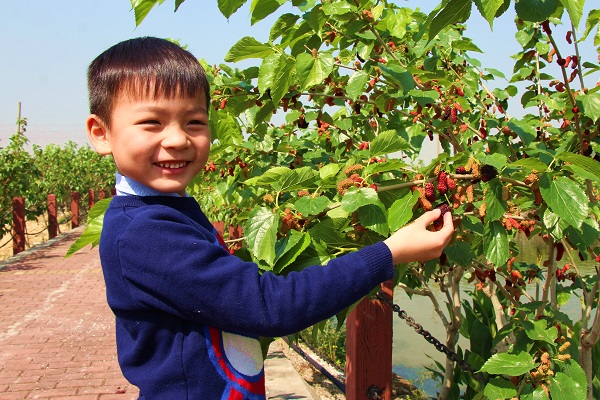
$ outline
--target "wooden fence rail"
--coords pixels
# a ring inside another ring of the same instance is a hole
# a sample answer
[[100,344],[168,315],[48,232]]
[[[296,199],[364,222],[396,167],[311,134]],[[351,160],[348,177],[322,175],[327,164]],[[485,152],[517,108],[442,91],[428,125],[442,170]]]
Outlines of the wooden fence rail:
[[[364,400],[373,399],[392,400],[392,326],[393,314],[391,308],[379,301],[366,298],[348,315],[346,325],[346,400]],[[25,199],[16,196],[13,200],[13,253],[17,254],[25,249]],[[224,222],[214,222],[213,226],[223,236],[228,232],[228,239],[235,241],[230,244],[230,248],[237,249],[241,248],[243,242],[234,240],[243,238],[243,230],[241,226],[230,226],[226,227]],[[50,194],[47,199],[48,223],[48,233],[50,238],[56,237],[58,230],[58,225],[56,195]],[[79,193],[73,192],[71,196],[70,210],[72,215],[71,223],[72,229],[80,225]],[[392,281],[382,284],[382,289],[387,296],[392,297],[393,293]],[[91,190],[88,194],[88,205],[90,209],[94,204],[96,194]],[[100,190],[98,199],[105,198],[105,193]]]

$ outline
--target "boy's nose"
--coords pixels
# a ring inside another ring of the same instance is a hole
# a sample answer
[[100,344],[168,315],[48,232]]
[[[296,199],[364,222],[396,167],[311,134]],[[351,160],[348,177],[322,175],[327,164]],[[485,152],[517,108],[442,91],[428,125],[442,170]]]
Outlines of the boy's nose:
[[170,127],[165,131],[165,135],[162,143],[163,147],[168,148],[174,148],[185,147],[189,142],[187,134],[181,127],[177,126],[178,127]]

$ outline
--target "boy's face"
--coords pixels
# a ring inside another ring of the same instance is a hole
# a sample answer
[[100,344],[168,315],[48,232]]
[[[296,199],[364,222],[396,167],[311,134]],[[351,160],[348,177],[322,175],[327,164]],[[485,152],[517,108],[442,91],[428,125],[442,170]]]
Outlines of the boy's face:
[[192,98],[170,98],[160,97],[140,100],[122,93],[116,100],[112,111],[110,129],[95,115],[91,115],[87,121],[88,135],[96,150],[101,154],[112,154],[118,171],[122,174],[160,192],[169,193],[175,192],[183,196],[187,186],[202,169],[208,160],[210,144],[210,134],[206,101],[203,95]]

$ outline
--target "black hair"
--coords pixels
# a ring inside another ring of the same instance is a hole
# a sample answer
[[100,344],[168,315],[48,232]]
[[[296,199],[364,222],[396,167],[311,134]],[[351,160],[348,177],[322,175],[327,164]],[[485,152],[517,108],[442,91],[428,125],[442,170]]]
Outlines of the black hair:
[[207,112],[210,107],[210,88],[204,69],[196,58],[189,52],[178,45],[167,40],[153,37],[140,37],[121,42],[109,48],[92,61],[88,69],[88,83],[90,112],[99,116],[106,124],[110,126],[110,117],[116,97],[122,93],[139,98],[165,96],[172,99],[177,96],[194,97],[201,93],[205,95]]

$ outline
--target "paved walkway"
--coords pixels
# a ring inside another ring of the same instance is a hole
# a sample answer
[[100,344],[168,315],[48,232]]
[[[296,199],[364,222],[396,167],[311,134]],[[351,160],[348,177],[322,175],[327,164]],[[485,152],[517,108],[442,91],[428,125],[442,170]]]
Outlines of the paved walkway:
[[[0,263],[0,400],[23,399],[112,400],[137,399],[138,389],[127,382],[122,375],[117,363],[114,339],[114,319],[106,303],[103,279],[97,249],[85,248],[69,258],[63,258],[66,251],[83,230],[79,228],[65,234],[59,238]],[[269,399],[315,399],[282,351],[272,350],[266,364],[267,391]]]

